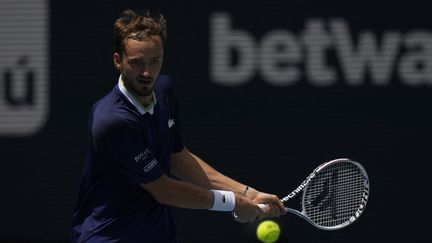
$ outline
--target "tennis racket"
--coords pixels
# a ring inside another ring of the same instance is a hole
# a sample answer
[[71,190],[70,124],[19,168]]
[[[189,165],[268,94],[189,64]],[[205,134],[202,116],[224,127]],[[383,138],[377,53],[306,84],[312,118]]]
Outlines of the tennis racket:
[[[360,163],[344,158],[340,158],[324,163],[319,166],[293,191],[285,197],[280,200],[285,204],[301,192],[303,192],[301,200],[301,211],[287,207],[288,212],[289,212],[301,217],[314,226],[323,230],[336,230],[348,226],[357,220],[365,209],[369,195],[369,180],[366,171]],[[268,209],[266,204],[258,204],[265,213]]]

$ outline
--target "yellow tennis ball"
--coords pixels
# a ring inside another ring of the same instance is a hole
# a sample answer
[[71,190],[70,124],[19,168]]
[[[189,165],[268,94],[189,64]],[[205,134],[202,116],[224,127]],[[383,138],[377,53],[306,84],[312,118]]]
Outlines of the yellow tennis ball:
[[257,238],[261,241],[265,243],[272,243],[277,241],[280,235],[280,229],[279,225],[275,222],[271,220],[265,220],[258,225],[257,230]]

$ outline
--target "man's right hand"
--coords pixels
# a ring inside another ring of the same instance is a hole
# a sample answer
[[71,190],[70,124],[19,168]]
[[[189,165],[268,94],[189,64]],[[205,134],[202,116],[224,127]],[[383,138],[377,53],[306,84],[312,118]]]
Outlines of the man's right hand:
[[263,217],[264,216],[264,212],[259,208],[258,204],[251,200],[247,198],[243,197],[239,195],[236,195],[236,203],[234,211],[235,215],[237,216],[236,220],[241,223],[252,222],[256,221],[258,219]]

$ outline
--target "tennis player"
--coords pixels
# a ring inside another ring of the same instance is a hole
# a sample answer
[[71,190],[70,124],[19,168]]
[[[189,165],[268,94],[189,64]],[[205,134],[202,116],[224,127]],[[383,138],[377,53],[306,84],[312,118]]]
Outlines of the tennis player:
[[[193,209],[207,209],[217,211],[235,212],[239,222],[252,222],[258,218],[279,216],[285,213],[285,209],[277,196],[261,192],[225,176],[217,171],[187,149],[183,143],[180,135],[176,99],[169,79],[159,74],[163,60],[166,37],[166,19],[160,14],[153,14],[148,11],[137,13],[131,10],[125,10],[114,25],[115,50],[113,56],[115,68],[121,73],[116,85],[106,96],[94,104],[91,110],[89,125],[89,149],[86,159],[76,207],[74,211],[71,233],[71,242],[178,242],[176,228],[170,206]],[[270,210],[264,214],[258,207],[258,203],[270,204]],[[180,179],[171,179],[171,173]]]

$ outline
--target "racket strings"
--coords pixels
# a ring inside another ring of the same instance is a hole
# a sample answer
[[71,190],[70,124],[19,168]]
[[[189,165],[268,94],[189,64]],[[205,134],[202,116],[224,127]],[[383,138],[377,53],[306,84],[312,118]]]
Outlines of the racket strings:
[[312,221],[319,225],[326,227],[330,227],[343,224],[348,221],[357,211],[363,199],[364,187],[364,176],[361,170],[354,164],[347,162],[340,162],[332,164],[318,172],[307,187],[304,197],[304,208],[305,212]]

